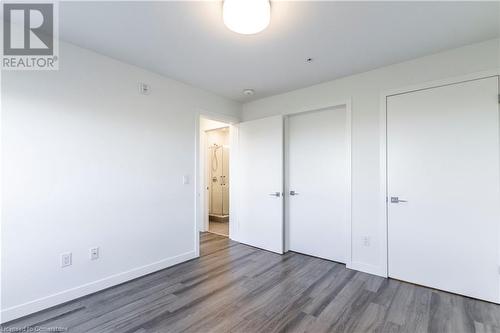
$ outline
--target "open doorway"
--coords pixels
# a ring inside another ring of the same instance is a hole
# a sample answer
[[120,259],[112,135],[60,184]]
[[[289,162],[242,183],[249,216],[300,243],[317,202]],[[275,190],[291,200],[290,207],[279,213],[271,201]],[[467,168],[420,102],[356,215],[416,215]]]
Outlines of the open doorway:
[[230,152],[229,147],[229,127],[224,127],[206,131],[206,170],[206,189],[208,192],[208,216],[209,224],[208,231],[214,233],[226,236],[230,235],[229,234],[229,156]]
[[216,234],[227,237],[229,236],[230,210],[230,147],[230,125],[225,123],[201,117],[200,122],[200,182],[203,187],[202,206],[203,224],[199,230]]

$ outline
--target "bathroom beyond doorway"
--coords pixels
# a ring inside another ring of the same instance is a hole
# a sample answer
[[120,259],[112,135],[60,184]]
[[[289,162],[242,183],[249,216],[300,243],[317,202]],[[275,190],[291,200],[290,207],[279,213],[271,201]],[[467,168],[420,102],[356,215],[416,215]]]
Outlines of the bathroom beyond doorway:
[[229,190],[230,178],[229,174],[230,156],[230,128],[228,124],[204,119],[201,124],[202,134],[203,138],[201,147],[204,152],[202,159],[204,162],[204,183],[203,181],[205,196],[204,201],[205,205],[204,214],[204,230],[209,232],[228,237],[229,235]]

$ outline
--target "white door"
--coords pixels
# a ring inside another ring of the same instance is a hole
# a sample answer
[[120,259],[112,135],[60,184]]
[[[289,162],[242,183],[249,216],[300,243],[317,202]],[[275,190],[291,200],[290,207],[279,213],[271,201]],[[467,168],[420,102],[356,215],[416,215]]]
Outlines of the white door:
[[347,116],[345,107],[332,109],[289,116],[288,127],[288,156],[287,160],[288,168],[288,233],[290,250],[331,260],[345,262],[346,258],[346,230],[349,205],[349,140],[347,124]]
[[388,229],[389,273],[391,277],[488,301],[500,302],[499,255],[500,196],[498,79],[493,77],[392,96],[387,98],[387,133]]
[[240,123],[238,131],[238,152],[239,156],[238,165],[238,240],[243,243],[260,248],[278,253],[283,253],[283,199],[282,195],[283,187],[283,120],[281,116],[277,116]]

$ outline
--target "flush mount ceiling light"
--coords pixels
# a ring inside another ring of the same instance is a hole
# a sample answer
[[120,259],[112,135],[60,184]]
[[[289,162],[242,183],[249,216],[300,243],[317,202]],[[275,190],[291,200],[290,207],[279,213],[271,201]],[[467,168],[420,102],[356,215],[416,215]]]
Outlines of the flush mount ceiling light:
[[224,0],[223,5],[223,20],[225,25],[232,31],[242,34],[255,34],[265,29],[270,24],[270,4],[269,0]]

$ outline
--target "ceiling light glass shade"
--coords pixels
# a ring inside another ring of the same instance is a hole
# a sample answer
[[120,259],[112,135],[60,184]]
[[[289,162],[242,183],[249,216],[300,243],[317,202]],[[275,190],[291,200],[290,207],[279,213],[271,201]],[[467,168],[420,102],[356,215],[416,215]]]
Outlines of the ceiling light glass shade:
[[223,20],[225,25],[232,31],[242,34],[255,34],[265,29],[270,24],[270,4],[269,0],[224,0],[223,5]]

